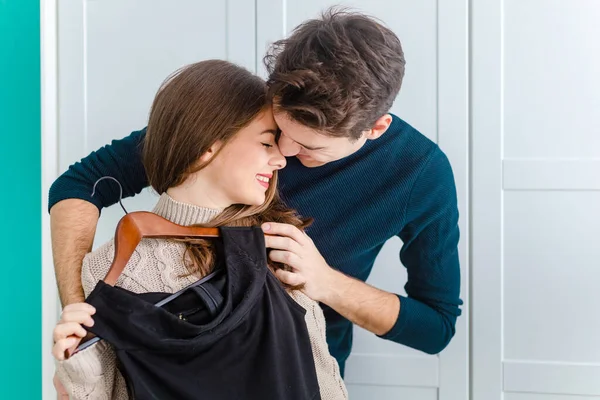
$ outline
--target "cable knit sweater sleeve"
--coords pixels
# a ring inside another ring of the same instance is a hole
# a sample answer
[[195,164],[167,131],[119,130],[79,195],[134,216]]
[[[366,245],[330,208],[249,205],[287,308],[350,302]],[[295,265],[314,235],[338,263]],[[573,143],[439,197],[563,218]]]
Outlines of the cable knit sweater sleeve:
[[[124,378],[118,369],[116,355],[111,345],[104,341],[101,341],[65,360],[57,363],[56,368],[57,376],[69,394],[69,398],[73,400],[98,400],[102,399],[125,400],[129,399],[126,383]],[[112,241],[103,246],[93,253],[88,254],[84,260],[82,268],[82,285],[87,298],[99,280],[103,279],[107,271],[100,268],[93,268],[93,266],[104,265],[108,267],[111,263],[113,251]],[[106,262],[93,262],[99,259]]]
[[313,357],[320,389],[321,399],[326,400],[348,400],[348,395],[347,390],[340,373],[339,366],[335,358],[330,354],[326,339],[326,331],[325,318],[322,310],[318,303],[307,296],[299,290],[289,291],[290,296],[300,305],[306,310],[305,320],[311,344]]

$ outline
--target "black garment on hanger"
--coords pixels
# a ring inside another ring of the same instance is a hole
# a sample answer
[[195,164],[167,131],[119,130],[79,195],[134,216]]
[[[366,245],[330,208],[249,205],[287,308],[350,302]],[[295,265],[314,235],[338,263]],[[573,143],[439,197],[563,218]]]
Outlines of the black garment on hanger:
[[100,281],[86,301],[96,308],[95,325],[89,330],[113,345],[132,398],[144,400],[193,399],[226,400],[319,400],[320,396],[312,350],[305,321],[305,310],[287,294],[275,276],[268,270],[263,232],[259,227],[222,227],[216,254],[224,271],[221,278],[216,278],[184,293],[161,308],[153,304],[170,295],[166,293],[135,294],[122,288],[110,286]]

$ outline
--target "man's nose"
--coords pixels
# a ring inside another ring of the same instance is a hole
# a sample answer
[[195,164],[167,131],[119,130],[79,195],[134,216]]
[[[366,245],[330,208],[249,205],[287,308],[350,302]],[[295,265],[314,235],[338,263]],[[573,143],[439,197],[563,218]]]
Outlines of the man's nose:
[[290,139],[286,138],[285,136],[281,136],[278,143],[279,147],[280,150],[283,156],[288,157],[295,156],[300,152],[301,148],[301,147]]

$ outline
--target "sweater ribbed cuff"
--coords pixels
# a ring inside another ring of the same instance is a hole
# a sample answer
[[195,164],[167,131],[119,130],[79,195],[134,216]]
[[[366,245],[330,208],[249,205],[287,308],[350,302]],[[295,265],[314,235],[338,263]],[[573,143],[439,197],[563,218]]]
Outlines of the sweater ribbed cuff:
[[77,353],[65,360],[56,362],[56,370],[58,377],[68,391],[70,386],[74,384],[81,384],[92,383],[99,379],[103,374],[102,356],[109,348],[108,343],[101,341]]
[[55,188],[54,193],[50,193],[51,200],[48,204],[48,212],[50,212],[51,208],[55,205],[61,201],[69,199],[78,199],[86,201],[96,206],[100,214],[103,208],[103,206],[100,197],[93,197],[90,195],[84,195],[81,191],[77,190],[69,190],[59,191],[59,188]]
[[405,296],[397,295],[400,301],[400,311],[397,319],[394,325],[389,332],[383,335],[376,335],[379,337],[384,339],[391,340],[397,342],[401,341],[402,332],[409,322],[411,313],[409,304],[410,302]]

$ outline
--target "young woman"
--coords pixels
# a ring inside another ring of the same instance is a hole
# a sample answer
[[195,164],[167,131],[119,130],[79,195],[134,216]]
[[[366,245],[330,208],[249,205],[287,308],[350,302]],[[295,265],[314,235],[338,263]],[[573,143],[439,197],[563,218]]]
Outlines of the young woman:
[[[152,106],[143,151],[144,164],[150,185],[161,195],[153,212],[177,224],[213,227],[224,226],[255,226],[267,221],[289,223],[303,229],[307,222],[281,203],[277,193],[277,171],[287,164],[276,143],[277,126],[274,121],[264,81],[241,68],[225,61],[209,60],[186,66],[168,78],[158,92]],[[128,399],[125,379],[118,370],[116,355],[110,344],[102,341],[65,359],[65,351],[72,352],[87,333],[85,328],[93,325],[94,308],[85,302],[66,306],[54,331],[53,355],[57,360],[57,376],[71,399]],[[202,240],[184,242],[158,239],[143,239],[116,284],[132,293],[163,292],[176,292],[208,274],[214,266],[215,252],[210,242]],[[347,395],[336,360],[329,354],[325,336],[325,320],[319,305],[296,288],[287,288],[290,296],[307,311],[305,316],[322,399],[346,399]],[[112,240],[85,257],[82,269],[82,282],[86,297],[105,276],[115,254]],[[285,267],[270,263],[271,270]]]

